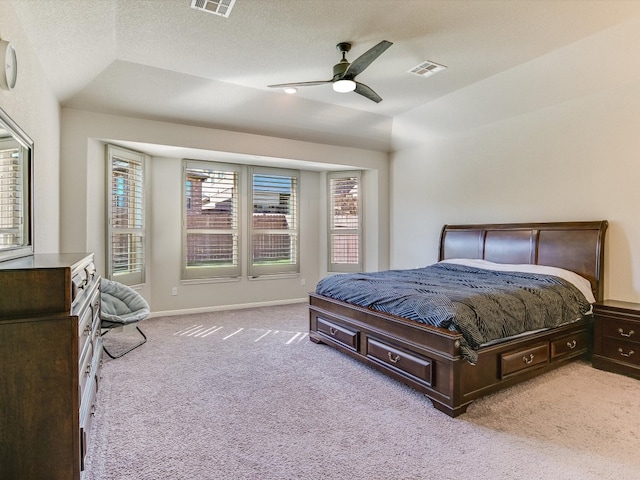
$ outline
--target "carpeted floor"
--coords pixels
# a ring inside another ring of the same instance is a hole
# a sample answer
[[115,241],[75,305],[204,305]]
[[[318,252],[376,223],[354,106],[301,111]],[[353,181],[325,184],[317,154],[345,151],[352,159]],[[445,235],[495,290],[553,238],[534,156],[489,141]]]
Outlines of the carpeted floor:
[[[326,346],[314,344],[308,340],[306,304],[282,306],[149,319],[139,324],[149,338],[148,343],[118,360],[105,358],[85,480],[326,479],[335,480],[408,479],[448,479],[627,480],[640,479],[640,381],[594,369],[588,363],[576,362],[533,380],[474,402],[465,414],[454,420],[434,409],[426,397]],[[116,333],[104,337],[117,352]],[[136,340],[123,335],[124,342]]]

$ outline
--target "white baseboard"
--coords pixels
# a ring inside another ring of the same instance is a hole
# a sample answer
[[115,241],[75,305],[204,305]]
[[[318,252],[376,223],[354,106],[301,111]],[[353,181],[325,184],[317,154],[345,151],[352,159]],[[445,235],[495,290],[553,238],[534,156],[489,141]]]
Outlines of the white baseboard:
[[244,309],[270,306],[285,305],[299,303],[306,303],[309,298],[297,298],[299,299],[276,300],[274,301],[258,302],[242,304],[215,306],[211,306],[185,309],[175,310],[170,310],[151,312],[148,318],[169,316],[184,315],[198,313],[202,313],[218,311]]

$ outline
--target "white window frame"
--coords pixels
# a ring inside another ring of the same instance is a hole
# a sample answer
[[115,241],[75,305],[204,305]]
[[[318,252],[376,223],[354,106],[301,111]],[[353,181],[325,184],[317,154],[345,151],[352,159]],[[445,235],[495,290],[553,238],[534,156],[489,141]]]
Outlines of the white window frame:
[[[182,190],[182,261],[181,276],[182,280],[188,280],[224,278],[240,278],[242,270],[242,221],[242,169],[241,165],[183,159]],[[215,172],[235,173],[236,182],[235,189],[235,206],[232,210],[232,223],[230,228],[224,229],[188,229],[187,214],[187,209],[196,204],[187,195],[187,170],[195,170]],[[222,265],[188,266],[188,234],[230,234],[234,236],[234,244],[235,254],[231,265]]]
[[[328,172],[327,177],[327,246],[328,272],[342,273],[355,272],[359,272],[363,271],[364,259],[363,218],[363,192],[362,171],[340,171],[338,172]],[[332,187],[332,180],[346,179],[347,178],[357,178],[357,228],[349,228],[337,226],[336,217],[334,213],[334,193]],[[338,262],[334,257],[334,236],[340,234],[357,236],[358,262]]]
[[[106,267],[106,277],[127,285],[140,285],[145,283],[146,263],[146,209],[145,205],[146,193],[146,154],[113,145],[106,145],[107,183],[107,225],[106,252],[107,256]],[[125,227],[114,226],[114,202],[118,197],[123,198],[113,188],[116,168],[113,169],[117,160],[128,162],[135,166],[136,174],[128,185],[129,188],[133,187],[133,193],[127,196],[130,203],[134,207],[127,213],[132,219],[130,224]],[[113,237],[122,235],[135,238],[133,250],[127,255],[124,270],[121,264],[117,269],[114,262],[122,261],[122,257],[115,252],[116,248]]]
[[[268,167],[250,166],[247,177],[249,195],[247,212],[248,232],[248,277],[255,278],[263,276],[289,274],[298,274],[300,270],[299,240],[300,236],[299,225],[300,179],[300,171]],[[254,229],[253,217],[256,193],[254,189],[254,175],[263,175],[277,177],[287,177],[292,179],[292,196],[287,216],[288,229]],[[254,263],[253,257],[255,236],[260,234],[273,235],[288,235],[291,239],[290,244],[291,252],[289,262],[275,262],[270,264]]]

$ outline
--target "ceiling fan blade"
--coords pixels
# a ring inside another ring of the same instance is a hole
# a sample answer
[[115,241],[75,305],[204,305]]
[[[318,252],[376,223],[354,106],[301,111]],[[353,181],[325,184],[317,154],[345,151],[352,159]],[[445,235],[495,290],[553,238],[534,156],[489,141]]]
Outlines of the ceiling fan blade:
[[355,82],[356,84],[355,92],[377,103],[381,102],[382,98],[374,91],[366,85],[359,82]]
[[343,77],[350,77],[352,78],[364,71],[373,61],[390,47],[394,43],[384,40],[383,40],[353,61],[344,74]]
[[309,86],[313,86],[320,85],[328,83],[332,83],[332,80],[327,80],[325,81],[314,81],[304,82],[286,83],[280,84],[268,85],[268,87],[273,88],[296,87]]

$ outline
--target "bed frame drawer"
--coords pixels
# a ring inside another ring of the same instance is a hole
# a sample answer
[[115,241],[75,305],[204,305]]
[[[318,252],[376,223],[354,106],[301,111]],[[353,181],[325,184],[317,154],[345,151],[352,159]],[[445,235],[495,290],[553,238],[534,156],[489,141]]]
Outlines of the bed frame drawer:
[[589,346],[590,339],[587,332],[583,331],[568,335],[552,340],[551,345],[551,360],[560,357],[583,353]]
[[545,342],[526,349],[501,354],[501,378],[503,378],[547,364],[549,361],[549,343]]
[[408,352],[373,339],[367,337],[367,357],[376,362],[412,378],[428,386],[432,386],[432,374],[433,364],[431,360],[413,353]]
[[320,317],[317,317],[317,331],[330,339],[343,345],[352,350],[357,351],[358,346],[359,332],[356,331],[329,321]]

